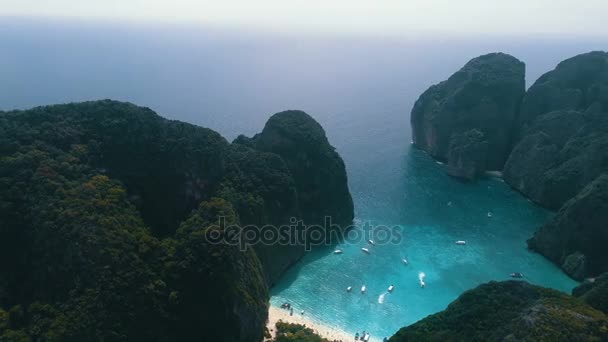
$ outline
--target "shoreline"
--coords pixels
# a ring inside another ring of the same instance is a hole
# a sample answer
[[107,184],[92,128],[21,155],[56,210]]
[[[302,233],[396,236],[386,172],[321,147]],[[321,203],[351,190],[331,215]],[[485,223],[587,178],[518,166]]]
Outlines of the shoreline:
[[[317,322],[311,318],[306,316],[306,312],[304,316],[302,316],[299,310],[294,310],[293,316],[290,316],[288,310],[282,309],[271,305],[269,306],[267,327],[273,339],[276,335],[276,329],[275,325],[280,319],[284,322],[299,324],[304,325],[312,330],[318,335],[331,341],[339,340],[337,341],[347,342],[354,341],[355,332],[349,333],[343,331],[336,327]],[[372,335],[369,341],[372,342],[378,342],[382,340],[377,337]]]

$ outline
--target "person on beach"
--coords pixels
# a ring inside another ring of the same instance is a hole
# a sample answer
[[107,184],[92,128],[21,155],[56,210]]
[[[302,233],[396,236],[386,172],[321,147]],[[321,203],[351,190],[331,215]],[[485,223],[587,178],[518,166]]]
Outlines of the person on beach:
[[290,316],[293,316],[293,308],[291,308],[290,311]]
[[302,317],[304,314],[304,310],[302,310],[301,313]]

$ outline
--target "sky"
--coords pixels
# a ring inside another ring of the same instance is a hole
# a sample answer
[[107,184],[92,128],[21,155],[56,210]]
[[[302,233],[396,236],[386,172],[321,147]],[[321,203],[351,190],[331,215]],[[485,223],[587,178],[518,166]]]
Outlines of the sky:
[[604,21],[608,12],[608,0],[386,0],[152,0],[0,0],[0,16],[25,17],[64,17],[88,19],[106,19],[126,21],[155,21],[199,24],[246,29],[250,28],[277,31],[297,31],[319,33],[364,33],[397,34],[436,32],[462,34],[514,35],[541,34],[579,36],[604,36],[608,34]]

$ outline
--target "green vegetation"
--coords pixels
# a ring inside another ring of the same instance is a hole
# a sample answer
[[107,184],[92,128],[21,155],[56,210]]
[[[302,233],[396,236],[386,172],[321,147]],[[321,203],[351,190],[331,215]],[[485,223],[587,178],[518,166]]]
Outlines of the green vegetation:
[[586,303],[595,308],[608,314],[608,273],[604,273],[596,278],[589,279],[577,287],[572,292],[573,296],[579,297]]
[[608,337],[608,317],[603,313],[574,298],[554,290],[543,288],[519,281],[508,281],[504,282],[491,282],[464,293],[443,311],[428,317],[410,326],[400,329],[389,341],[490,341],[503,340],[526,341],[605,341]]
[[[0,112],[0,282],[0,341],[174,341],[256,341],[262,339],[267,315],[268,290],[265,278],[271,266],[261,264],[253,249],[241,253],[237,246],[210,243],[205,234],[224,232],[218,229],[218,217],[223,216],[228,224],[260,224],[284,222],[290,216],[303,217],[297,186],[286,163],[279,155],[228,142],[212,130],[161,118],[147,108],[107,100],[102,101],[42,107],[26,111]],[[280,252],[270,250],[274,257],[282,258]],[[273,269],[278,275],[283,269]]]
[[330,342],[330,341],[315,334],[313,330],[303,325],[289,323],[278,321],[276,324],[276,336],[274,340],[276,342]]

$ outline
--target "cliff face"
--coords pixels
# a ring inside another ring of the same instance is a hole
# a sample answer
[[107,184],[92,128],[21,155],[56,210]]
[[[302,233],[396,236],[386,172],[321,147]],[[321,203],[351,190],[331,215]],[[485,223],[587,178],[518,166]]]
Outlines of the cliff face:
[[345,225],[351,224],[354,217],[354,212],[352,199],[348,189],[347,177],[343,160],[328,141],[323,129],[314,119],[304,112],[292,110],[275,114],[269,119],[261,133],[254,138],[254,145],[256,149],[277,154],[284,159],[293,176],[298,190],[300,207],[304,220],[310,223],[323,223],[326,216],[331,217],[334,223]]
[[504,282],[491,282],[464,293],[443,311],[428,317],[398,331],[389,341],[497,341],[501,340],[518,341],[601,341],[608,338],[608,317],[603,313],[592,308],[576,299],[556,291],[539,287],[518,281],[508,281]]
[[[273,200],[263,196],[265,202],[279,205],[270,211],[271,222],[275,225],[291,225],[290,218],[301,218],[306,225],[323,225],[326,217],[330,217],[333,223],[345,228],[351,224],[354,217],[353,203],[347,184],[347,177],[343,161],[328,140],[323,129],[314,119],[304,112],[291,110],[275,114],[267,122],[262,132],[251,138],[241,136],[236,139],[233,145],[255,150],[259,154],[279,156],[280,161],[288,174],[293,177],[293,182],[289,187],[294,189],[295,199],[281,201]],[[286,269],[304,255],[304,245],[270,246],[260,244],[255,247],[265,269],[268,281],[272,285]],[[285,203],[295,203],[286,207]]]
[[[510,152],[511,140],[511,129],[516,119],[518,107],[525,90],[525,65],[512,56],[500,53],[494,53],[475,58],[445,81],[431,87],[421,95],[412,109],[411,120],[414,145],[426,151],[433,157],[442,161],[447,161],[453,175],[463,175],[466,179],[486,170],[501,170]],[[463,136],[471,136],[474,131],[480,132],[483,138],[477,137],[472,140]],[[462,153],[463,149],[471,153]]]
[[608,80],[608,53],[594,52],[577,56],[560,63],[556,69],[542,76],[529,90],[523,100],[516,135],[520,137],[505,166],[504,173],[505,181],[536,202],[551,209],[557,209],[603,172],[608,171],[608,165],[604,162],[608,156]]
[[[27,111],[0,112],[0,299],[0,340],[90,341],[94,340],[131,341],[171,340],[258,341],[262,339],[267,315],[268,289],[266,280],[275,279],[304,251],[287,247],[265,246],[264,252],[252,249],[242,251],[237,246],[216,240],[226,236],[219,225],[221,216],[226,226],[250,224],[262,225],[283,223],[294,217],[298,219],[326,213],[340,219],[353,215],[345,174],[319,181],[318,188],[303,186],[291,168],[300,166],[279,154],[239,144],[230,144],[216,132],[189,124],[163,119],[148,109],[112,100],[34,108]],[[334,173],[336,164],[324,165],[319,153],[339,164],[341,160],[327,142],[305,135],[293,147],[296,156],[298,144],[311,145],[303,166],[312,177],[324,177],[328,171],[315,169],[325,166]],[[299,197],[309,198],[308,190],[325,195],[326,187],[339,192],[346,203],[323,203],[314,210],[302,209]],[[288,133],[298,135],[298,126]]]
[[554,217],[536,232],[528,242],[530,248],[542,254],[562,267],[564,271],[574,278],[580,280],[585,277],[595,275],[608,270],[608,251],[605,247],[608,243],[608,232],[606,226],[608,219],[608,175],[602,175],[586,187],[577,195],[566,203]]
[[556,68],[540,77],[527,92],[523,99],[517,125],[519,136],[523,138],[527,133],[527,129],[540,115],[559,110],[574,110],[583,112],[596,103],[601,105],[604,111],[608,111],[608,53],[597,51],[576,56],[559,63]]

